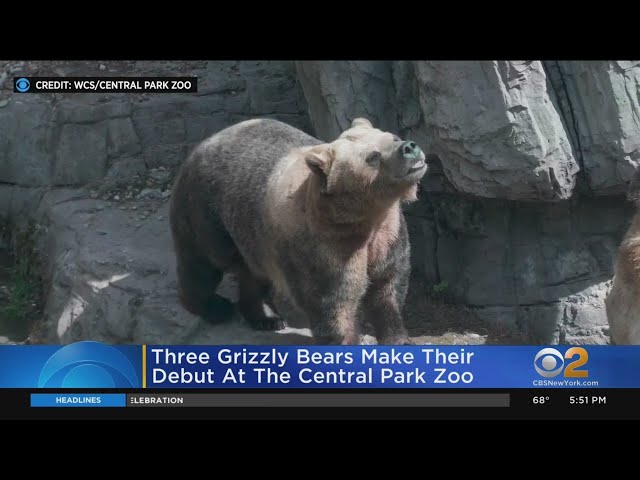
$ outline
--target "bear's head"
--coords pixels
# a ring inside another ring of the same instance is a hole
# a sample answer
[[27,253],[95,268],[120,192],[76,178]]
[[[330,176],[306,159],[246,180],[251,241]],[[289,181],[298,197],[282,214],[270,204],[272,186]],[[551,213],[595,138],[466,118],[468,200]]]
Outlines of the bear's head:
[[308,166],[316,177],[322,192],[329,195],[341,195],[374,197],[381,199],[396,199],[415,200],[417,184],[427,171],[425,155],[417,144],[411,141],[404,141],[394,134],[374,128],[366,118],[356,118],[352,123],[350,128],[342,133],[339,138],[332,142],[315,146],[305,151],[305,160]]

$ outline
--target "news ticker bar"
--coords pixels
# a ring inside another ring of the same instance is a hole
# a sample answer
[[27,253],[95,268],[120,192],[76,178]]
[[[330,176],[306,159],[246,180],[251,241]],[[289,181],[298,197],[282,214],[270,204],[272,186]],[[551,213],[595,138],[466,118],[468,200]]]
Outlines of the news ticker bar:
[[222,394],[211,393],[191,394],[65,394],[60,394],[31,394],[31,407],[182,407],[216,407],[220,408],[237,407],[305,407],[309,408],[320,407],[356,407],[360,408],[373,407],[464,407],[468,408],[489,407],[510,407],[510,393],[487,393],[443,394],[404,393],[368,394],[330,393],[316,394],[280,393],[264,394],[260,393]]
[[14,77],[14,93],[196,93],[198,84],[197,77]]

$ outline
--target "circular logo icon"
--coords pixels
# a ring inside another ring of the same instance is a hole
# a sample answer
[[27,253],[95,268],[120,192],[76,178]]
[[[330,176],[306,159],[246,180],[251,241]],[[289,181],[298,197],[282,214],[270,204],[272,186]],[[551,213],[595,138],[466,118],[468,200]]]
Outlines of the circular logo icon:
[[17,91],[22,93],[27,92],[30,88],[30,81],[26,78],[20,78],[15,81],[15,87]]
[[563,357],[559,351],[553,348],[544,348],[537,353],[534,360],[534,367],[538,374],[546,378],[551,378],[560,374],[564,366],[564,361]]
[[113,347],[98,342],[87,341],[71,344],[60,349],[50,357],[42,368],[38,382],[38,388],[125,388],[138,387],[138,378],[135,370],[131,363],[123,353]]

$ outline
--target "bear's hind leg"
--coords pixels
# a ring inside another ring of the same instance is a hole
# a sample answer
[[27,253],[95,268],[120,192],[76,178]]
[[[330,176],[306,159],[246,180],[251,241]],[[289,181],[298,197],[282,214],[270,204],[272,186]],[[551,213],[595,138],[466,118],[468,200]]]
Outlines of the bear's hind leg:
[[180,301],[187,310],[211,323],[219,323],[232,319],[234,308],[232,302],[216,294],[215,290],[223,278],[224,271],[213,266],[207,258],[199,256],[189,251],[183,251],[177,257],[177,271]]
[[276,313],[274,309],[266,304],[270,288],[269,284],[258,279],[246,267],[238,272],[239,288],[239,294],[238,309],[248,323],[256,330],[281,330],[285,328],[286,324],[284,320]]

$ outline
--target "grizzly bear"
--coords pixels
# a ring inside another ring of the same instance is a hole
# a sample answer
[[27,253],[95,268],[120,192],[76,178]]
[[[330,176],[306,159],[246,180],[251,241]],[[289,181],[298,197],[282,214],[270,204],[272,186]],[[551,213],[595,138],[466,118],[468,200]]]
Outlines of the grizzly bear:
[[325,143],[287,124],[271,119],[248,120],[222,130],[197,146],[181,167],[173,188],[170,218],[176,256],[180,299],[185,308],[211,322],[220,322],[232,316],[235,306],[214,292],[224,273],[231,272],[237,276],[239,288],[238,310],[253,328],[278,330],[286,326],[275,310],[272,300],[273,289],[286,297],[306,315],[317,343],[360,344],[358,312],[372,326],[379,344],[405,344],[408,340],[401,313],[407,291],[410,271],[410,244],[400,202],[415,200],[418,183],[428,169],[424,154],[416,144],[375,128],[367,119],[359,118],[333,142]]
[[613,286],[606,300],[607,319],[610,326],[610,335],[612,343],[621,345],[625,344],[640,345],[640,168],[632,179],[628,193],[628,199],[635,203],[636,211],[629,228],[618,250],[614,268]]

